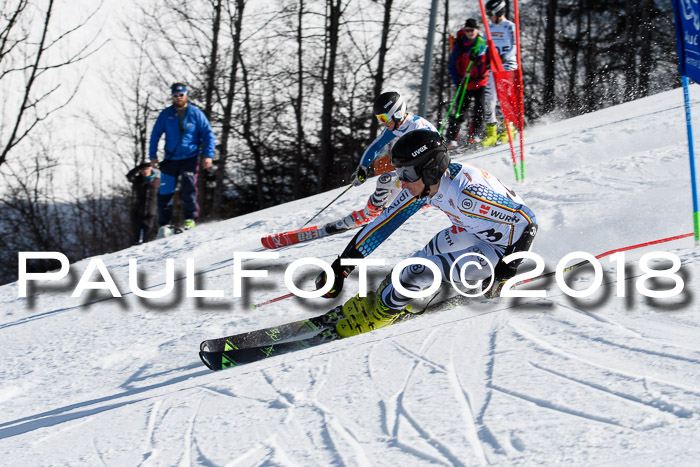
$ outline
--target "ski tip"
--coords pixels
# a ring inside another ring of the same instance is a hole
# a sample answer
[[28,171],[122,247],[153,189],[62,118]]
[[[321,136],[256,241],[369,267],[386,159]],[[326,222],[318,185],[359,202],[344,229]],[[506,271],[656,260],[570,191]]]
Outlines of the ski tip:
[[[210,369],[214,371],[218,371],[222,369],[221,358],[219,354],[210,352],[200,351],[199,354],[201,361]],[[218,355],[218,358],[211,358]]]

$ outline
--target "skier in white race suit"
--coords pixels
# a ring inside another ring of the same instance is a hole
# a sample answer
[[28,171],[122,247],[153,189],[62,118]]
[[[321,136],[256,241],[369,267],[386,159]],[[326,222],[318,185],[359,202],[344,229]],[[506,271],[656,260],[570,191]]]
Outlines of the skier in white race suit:
[[[417,129],[427,129],[438,134],[435,126],[425,119],[407,112],[406,102],[398,92],[385,92],[378,96],[373,103],[373,111],[380,124],[384,127],[382,131],[365,151],[356,170],[351,177],[351,184],[358,187],[366,180],[370,166],[382,150],[386,146],[395,139]],[[395,171],[390,171],[380,175],[377,179],[376,188],[364,208],[351,213],[339,221],[330,223],[323,226],[327,233],[332,234],[365,225],[381,213],[382,209],[389,205],[401,190],[400,183]]]
[[[332,299],[341,292],[344,280],[355,267],[340,265],[342,258],[364,258],[370,254],[411,216],[427,205],[438,208],[446,214],[453,225],[437,233],[427,245],[412,256],[424,258],[436,265],[444,282],[455,281],[484,281],[482,286],[492,285],[485,293],[490,297],[497,297],[504,282],[515,275],[521,260],[505,263],[502,258],[517,251],[528,251],[537,231],[536,217],[518,195],[488,172],[471,165],[450,162],[445,142],[439,134],[426,130],[416,130],[403,136],[393,147],[391,159],[404,188],[386,209],[352,239],[343,252],[333,263],[334,285],[324,296]],[[376,291],[364,297],[355,296],[344,304],[335,328],[342,338],[392,324],[401,313],[412,311],[407,307],[412,299],[400,293],[392,283],[389,274]],[[416,264],[401,270],[400,283],[407,290],[415,292],[422,291],[433,284],[433,274],[426,265]],[[323,288],[328,280],[325,271],[316,278],[317,289]],[[483,268],[463,265],[478,260]],[[487,260],[493,268],[488,267]]]
[[[491,37],[500,57],[505,71],[517,70],[517,50],[515,37],[516,28],[514,23],[505,18],[506,4],[505,0],[488,0],[485,6],[486,12],[489,17],[489,29]],[[508,138],[505,126],[499,133],[496,112],[496,108],[498,100],[495,83],[495,77],[492,69],[485,91],[485,99],[484,109],[486,126],[485,131],[485,138],[481,141],[484,147],[492,146],[498,142],[507,142]],[[515,127],[511,124],[511,135],[515,136]]]

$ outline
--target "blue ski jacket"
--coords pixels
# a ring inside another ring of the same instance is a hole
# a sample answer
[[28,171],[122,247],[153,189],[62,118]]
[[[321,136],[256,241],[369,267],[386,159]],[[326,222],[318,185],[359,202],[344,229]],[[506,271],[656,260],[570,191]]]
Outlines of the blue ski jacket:
[[215,136],[210,124],[203,112],[191,104],[187,104],[187,111],[182,123],[182,129],[174,105],[162,110],[155,123],[150,137],[149,154],[149,159],[157,159],[157,151],[160,138],[165,132],[165,160],[180,160],[195,157],[201,152],[205,158],[214,158]]

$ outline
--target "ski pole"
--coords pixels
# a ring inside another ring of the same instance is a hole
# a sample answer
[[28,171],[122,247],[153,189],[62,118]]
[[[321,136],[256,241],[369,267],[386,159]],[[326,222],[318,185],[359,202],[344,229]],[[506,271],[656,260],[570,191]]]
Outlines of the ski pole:
[[517,163],[513,143],[513,137],[510,130],[510,124],[509,120],[504,118],[504,124],[507,134],[509,142],[511,153],[515,175],[516,182],[520,180],[518,173]]
[[452,100],[452,101],[444,118],[439,129],[438,133],[442,134],[442,132],[451,112],[453,106],[457,98],[464,83],[464,77],[461,83],[460,81],[460,85],[459,85],[456,93]]
[[336,201],[348,191],[349,191],[352,186],[353,185],[350,185],[342,192],[329,203],[315,215],[305,223],[304,223],[302,227],[306,226],[308,224],[319,215],[332,204]]
[[275,298],[269,300],[258,304],[253,304],[252,307],[253,309],[257,309],[265,305],[269,304],[289,298],[293,296],[294,296],[293,292],[285,295]]
[[465,76],[466,80],[464,84],[464,86],[462,90],[462,93],[458,107],[455,114],[455,118],[459,118],[467,88],[470,76],[470,70],[474,62],[470,62],[470,63],[465,73]]
[[[468,78],[468,73],[465,73],[464,77],[463,77],[453,98],[451,104],[441,125],[438,133],[442,134],[442,132],[451,112],[452,108],[454,105],[458,95],[459,95],[463,85],[466,87],[465,80],[469,79]],[[469,66],[471,68],[471,62]]]

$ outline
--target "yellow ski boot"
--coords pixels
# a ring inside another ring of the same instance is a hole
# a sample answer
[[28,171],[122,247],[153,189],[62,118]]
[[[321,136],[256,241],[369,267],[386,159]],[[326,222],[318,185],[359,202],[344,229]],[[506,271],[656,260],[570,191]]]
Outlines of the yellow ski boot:
[[498,139],[497,128],[497,123],[487,123],[485,129],[486,134],[483,140],[482,138],[481,145],[484,147],[488,147],[492,146],[496,144]]
[[[506,130],[502,131],[502,132],[498,133],[498,141],[505,143],[508,143],[508,135]],[[515,135],[517,134],[517,130],[511,121],[508,125],[509,125],[512,139],[515,140]]]
[[343,305],[342,310],[344,317],[336,325],[336,330],[339,336],[343,338],[356,335],[376,329],[382,328],[393,324],[403,311],[390,310],[381,300],[381,293],[369,292],[367,297],[359,297],[359,294],[349,300]]

